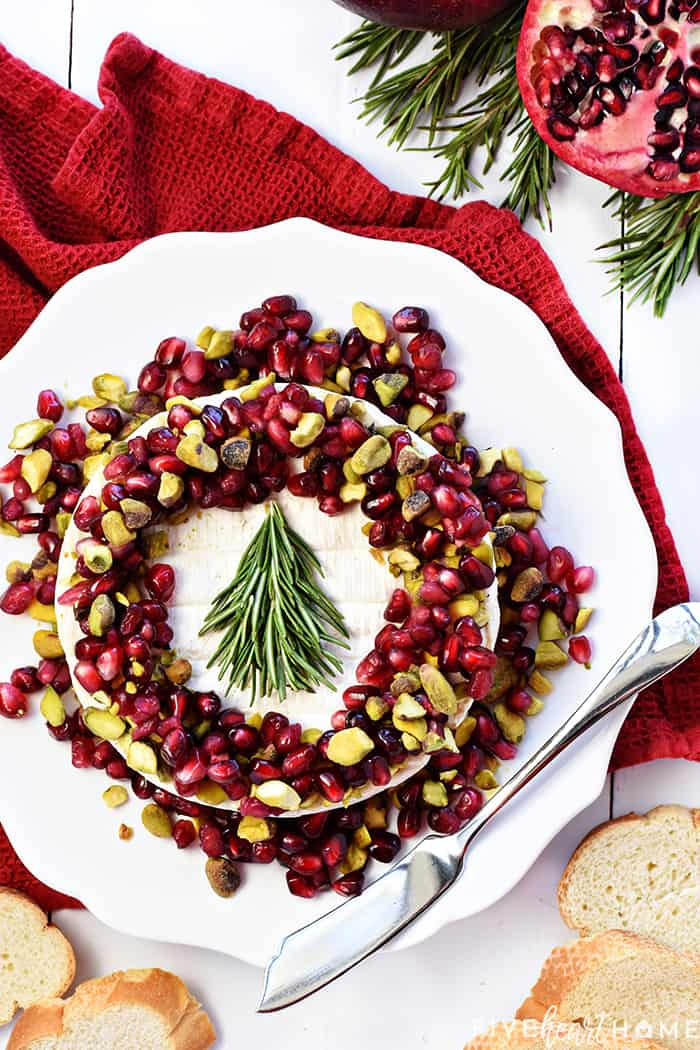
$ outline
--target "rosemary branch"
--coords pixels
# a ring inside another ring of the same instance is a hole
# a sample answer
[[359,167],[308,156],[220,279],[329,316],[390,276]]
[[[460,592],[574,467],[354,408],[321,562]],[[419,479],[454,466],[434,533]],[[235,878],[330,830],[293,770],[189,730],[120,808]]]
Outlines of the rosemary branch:
[[321,564],[305,540],[290,527],[278,505],[273,503],[255,536],[242,555],[235,577],[215,598],[200,631],[200,636],[223,628],[223,634],[208,664],[219,668],[219,680],[227,679],[227,693],[234,688],[251,690],[251,704],[258,696],[271,696],[275,691],[282,701],[288,689],[314,691],[322,684],[334,690],[333,675],[342,669],[342,662],[328,649],[328,645],[346,648],[348,633],[343,618],[316,582],[316,576],[323,576]]
[[624,221],[624,234],[600,246],[600,250],[614,249],[601,261],[609,267],[607,271],[613,278],[613,290],[622,288],[631,293],[629,302],[652,302],[655,316],[663,316],[674,287],[684,284],[693,267],[700,273],[700,192],[673,195],[660,199],[640,198],[617,191],[605,202],[605,206],[613,208],[613,217]]

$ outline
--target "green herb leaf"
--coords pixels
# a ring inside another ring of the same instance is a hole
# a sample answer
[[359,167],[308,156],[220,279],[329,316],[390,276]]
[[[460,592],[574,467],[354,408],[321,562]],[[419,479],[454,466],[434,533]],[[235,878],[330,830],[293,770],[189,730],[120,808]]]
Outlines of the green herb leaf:
[[251,704],[259,696],[271,696],[274,692],[283,700],[288,689],[314,691],[322,684],[334,690],[333,676],[342,669],[341,661],[327,646],[347,648],[348,631],[342,616],[319,587],[316,577],[323,575],[320,563],[311,548],[288,524],[279,506],[273,503],[257,533],[243,553],[234,580],[215,597],[200,632],[200,636],[216,630],[224,631],[208,666],[218,666],[220,680],[227,678],[226,691],[251,689]]
[[684,284],[693,267],[700,273],[700,192],[673,195],[660,199],[642,198],[616,191],[604,204],[612,208],[614,217],[624,223],[622,235],[600,246],[600,250],[612,249],[602,261],[613,279],[613,291],[621,288],[630,293],[629,304],[639,300],[653,303],[654,315],[663,316],[674,286]]

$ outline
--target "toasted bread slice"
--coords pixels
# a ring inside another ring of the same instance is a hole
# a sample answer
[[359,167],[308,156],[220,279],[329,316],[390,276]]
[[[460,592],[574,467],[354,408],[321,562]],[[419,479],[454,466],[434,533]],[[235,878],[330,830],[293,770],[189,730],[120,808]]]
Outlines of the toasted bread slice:
[[464,1050],[551,1050],[579,1050],[583,1047],[590,1047],[594,1050],[663,1050],[662,1045],[646,1040],[617,1039],[613,1032],[604,1030],[588,1032],[579,1025],[556,1021],[549,1025],[533,1020],[506,1021],[495,1025],[468,1043]]
[[50,999],[29,1008],[17,1022],[9,1041],[7,1050],[137,1050],[206,1050],[215,1041],[215,1033],[207,1015],[178,977],[159,968],[120,972],[82,983],[68,1000]]
[[554,949],[544,964],[531,994],[517,1013],[518,1018],[556,1018],[594,1028],[599,1025],[615,1028],[616,1034],[659,1041],[664,1047],[682,1050],[700,1050],[700,956],[677,952],[648,938],[620,931],[608,931]]
[[576,850],[563,873],[558,892],[559,907],[564,921],[583,937],[610,929],[620,929],[648,936],[679,951],[700,952],[700,811],[677,806],[660,806],[644,816],[633,814],[602,824],[588,835]]
[[49,924],[46,914],[28,897],[12,889],[0,888],[0,1024],[9,1023],[16,1011],[47,997],[62,995],[69,987],[75,976],[75,957],[71,945],[57,927]]

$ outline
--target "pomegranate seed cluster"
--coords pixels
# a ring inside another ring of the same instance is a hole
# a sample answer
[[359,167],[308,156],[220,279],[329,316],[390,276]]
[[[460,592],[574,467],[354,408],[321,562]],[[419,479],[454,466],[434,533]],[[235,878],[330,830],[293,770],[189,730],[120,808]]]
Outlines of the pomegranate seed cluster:
[[[11,562],[0,608],[10,614],[26,613],[48,624],[33,637],[39,665],[18,668],[0,688],[0,713],[14,719],[26,713],[29,695],[44,688],[41,709],[53,738],[69,741],[74,767],[103,769],[149,802],[142,814],[147,829],[185,848],[199,840],[213,890],[227,896],[237,888],[236,861],[282,864],[291,893],[308,898],[329,884],[344,896],[360,893],[369,859],[390,863],[405,840],[424,828],[453,833],[478,810],[485,792],[495,789],[497,763],[514,757],[527,723],[552,685],[545,672],[572,660],[587,664],[592,654],[582,630],[590,614],[577,597],[593,584],[593,573],[562,547],[548,549],[536,525],[546,479],[525,468],[516,449],[478,451],[461,436],[462,414],[447,411],[445,393],[456,377],[441,365],[445,343],[422,308],[404,307],[389,324],[363,302],[354,305],[354,326],[343,339],[333,330],[311,334],[312,318],[289,296],[275,296],[242,315],[239,331],[202,330],[193,349],[177,337],[164,340],[140,373],[137,392],[113,375],[96,376],[93,396],[79,399],[88,423],[59,425],[65,408],[53,390],[39,393],[36,419],[16,427],[11,444],[19,452],[0,472],[0,480],[13,490],[2,506],[2,532],[38,534],[39,549],[31,563]],[[173,568],[153,557],[162,536],[152,526],[180,520],[195,507],[237,510],[286,489],[332,516],[359,502],[369,545],[383,556],[397,583],[384,612],[385,622],[326,729],[304,729],[281,711],[250,717],[190,685],[191,666],[175,655],[167,605],[177,586]],[[95,705],[68,713],[62,699],[72,682],[55,625],[55,582],[62,539],[71,516],[81,533],[73,577],[57,604],[71,607],[82,635],[75,646],[74,677]],[[484,595],[497,580],[502,620],[494,652],[484,644]],[[427,765],[398,788],[357,803],[360,789],[387,787],[398,769],[415,754],[427,756]],[[396,422],[390,427],[375,427],[362,401],[373,402]],[[281,811],[342,804],[345,808],[277,820]],[[135,437],[144,420],[164,410],[165,422]],[[415,447],[406,424],[436,450],[427,456]],[[219,405],[193,402],[223,390],[232,391]],[[173,792],[151,785],[148,776],[172,777]],[[82,491],[100,470],[100,496]],[[227,799],[239,804],[236,811],[211,808]],[[303,383],[326,389],[321,399]]]

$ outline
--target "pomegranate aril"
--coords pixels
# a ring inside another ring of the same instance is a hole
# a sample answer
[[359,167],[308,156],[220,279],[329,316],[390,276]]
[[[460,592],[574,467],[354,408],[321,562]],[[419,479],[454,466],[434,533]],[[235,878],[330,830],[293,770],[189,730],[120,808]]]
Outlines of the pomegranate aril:
[[10,682],[0,683],[0,715],[9,718],[21,718],[26,714],[27,706],[27,698],[24,692]]
[[27,582],[20,582],[9,586],[0,599],[0,609],[4,612],[13,615],[21,615],[27,610],[34,598],[35,593],[35,589],[33,585]]
[[349,897],[359,896],[362,892],[364,881],[364,872],[357,870],[345,875],[335,880],[331,884],[331,888],[342,896]]
[[313,882],[308,878],[294,871],[288,871],[286,874],[287,887],[292,895],[308,899],[312,898],[317,894],[317,889]]
[[570,639],[568,648],[570,657],[576,662],[589,667],[592,655],[590,641],[584,636],[575,636]]
[[579,566],[573,570],[568,579],[568,586],[576,594],[584,593],[589,590],[593,585],[595,577],[595,570],[590,566]]
[[188,847],[196,840],[197,834],[195,826],[190,819],[179,819],[172,825],[172,835],[178,849],[183,849]]

